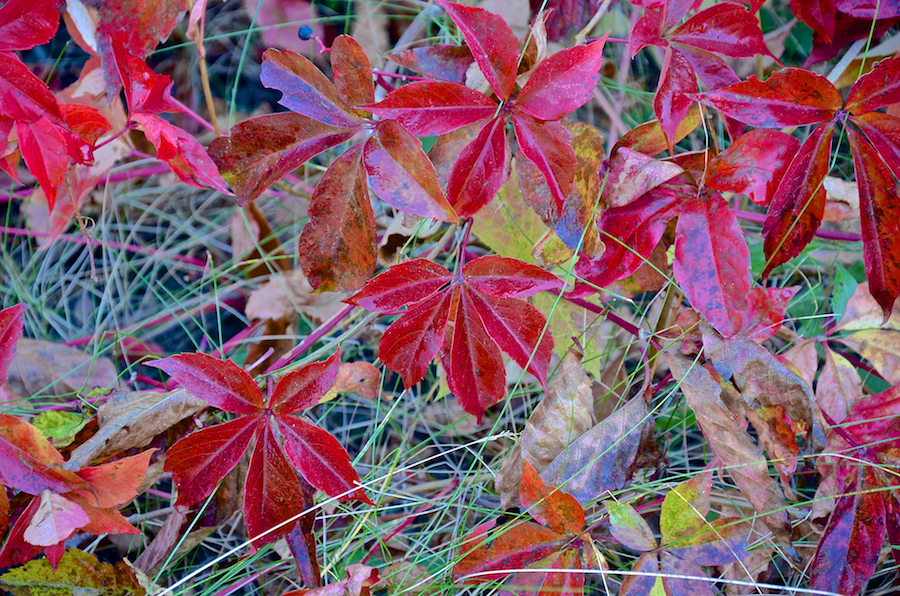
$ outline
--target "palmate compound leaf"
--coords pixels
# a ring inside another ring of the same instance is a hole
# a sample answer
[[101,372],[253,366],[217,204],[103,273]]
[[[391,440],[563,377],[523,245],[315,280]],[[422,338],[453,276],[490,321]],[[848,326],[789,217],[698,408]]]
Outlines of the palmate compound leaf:
[[[475,583],[497,581],[507,575],[514,574],[504,583],[505,589],[522,596],[533,596],[537,594],[564,594],[579,595],[583,593],[584,575],[577,571],[587,566],[583,558],[583,539],[580,535],[584,529],[585,518],[583,509],[575,499],[557,487],[546,485],[531,464],[525,460],[519,492],[519,500],[535,521],[517,519],[495,530],[495,522],[489,522],[477,526],[460,546],[461,560],[454,566],[453,575],[458,582]],[[528,567],[529,571],[517,571]]]
[[[194,395],[221,409],[239,415],[234,420],[195,432],[177,442],[167,453],[166,470],[171,472],[179,491],[177,505],[188,507],[211,495],[221,479],[237,465],[255,438],[245,485],[244,512],[247,531],[257,546],[268,544],[289,533],[294,525],[283,523],[307,509],[301,486],[291,465],[299,470],[308,484],[342,500],[358,500],[371,503],[363,491],[347,453],[331,435],[291,415],[315,405],[333,383],[338,373],[340,351],[325,361],[307,365],[283,377],[278,383],[269,399],[264,398],[252,377],[232,362],[219,360],[203,354],[184,354],[153,362],[153,366],[168,373]],[[283,437],[283,446],[274,435],[273,424]]]
[[697,92],[697,75],[709,89],[716,89],[741,81],[722,58],[748,58],[754,55],[771,55],[765,44],[757,18],[742,5],[734,2],[722,2],[702,10],[680,25],[678,23],[691,7],[691,3],[684,2],[673,12],[668,2],[661,8],[648,8],[635,26],[631,38],[631,53],[633,57],[641,48],[652,45],[666,48],[666,53],[654,105],[654,110],[668,142],[669,150],[673,152],[676,129],[688,113],[693,102],[691,95]]
[[549,333],[544,333],[545,319],[537,309],[518,299],[561,287],[561,282],[555,276],[535,266],[514,259],[486,256],[467,263],[458,275],[453,275],[445,268],[425,259],[417,259],[393,266],[386,272],[374,278],[347,302],[375,312],[391,311],[406,306],[408,310],[387,329],[380,343],[380,357],[387,367],[401,375],[407,388],[422,380],[434,356],[440,351],[451,391],[458,397],[465,410],[480,419],[486,409],[499,401],[505,393],[505,372],[500,351],[506,352],[516,363],[530,371],[546,386],[547,368],[553,343]]
[[900,137],[895,117],[871,111],[900,101],[900,86],[896,81],[900,66],[900,56],[880,61],[871,72],[858,79],[851,89],[846,107],[838,90],[825,78],[805,70],[788,68],[777,72],[763,83],[754,77],[726,88],[696,95],[697,100],[737,120],[751,125],[771,128],[821,123],[810,135],[794,157],[777,188],[763,229],[765,254],[767,259],[764,275],[800,253],[817,231],[824,213],[825,193],[822,183],[830,167],[831,143],[836,122],[849,122],[863,130],[863,136],[848,128],[856,176],[860,186],[860,203],[865,262],[871,290],[887,317],[900,289],[900,250],[897,246],[893,213],[900,197],[895,177],[900,169]]
[[630,504],[606,501],[610,516],[611,533],[628,547],[645,553],[635,563],[632,570],[642,575],[627,576],[619,593],[623,596],[641,596],[645,594],[664,594],[668,596],[695,595],[712,596],[715,592],[712,584],[701,569],[701,565],[722,565],[741,561],[747,554],[746,550],[750,525],[741,520],[724,518],[709,522],[704,518],[709,511],[710,484],[713,473],[710,469],[674,487],[665,497],[660,514],[662,536],[657,553],[657,542],[646,522]]

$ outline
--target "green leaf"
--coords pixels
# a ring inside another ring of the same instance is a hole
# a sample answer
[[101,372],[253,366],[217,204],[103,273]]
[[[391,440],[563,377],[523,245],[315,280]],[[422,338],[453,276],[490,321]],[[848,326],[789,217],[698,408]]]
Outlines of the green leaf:
[[834,288],[832,296],[832,311],[839,322],[842,318],[848,302],[858,286],[858,282],[850,272],[839,263],[835,263],[835,267]]
[[87,423],[88,419],[80,415],[68,412],[50,410],[42,412],[33,419],[32,423],[55,447],[60,448],[71,444],[75,436]]
[[709,509],[709,499],[711,487],[711,472],[706,472],[676,486],[666,495],[661,509],[660,526],[662,534],[662,545],[668,545],[694,535],[700,527],[704,525]]
[[630,504],[608,500],[604,502],[610,515],[611,532],[624,546],[639,551],[650,551],[656,549],[657,543],[652,531],[648,524]]
[[115,566],[101,562],[94,556],[77,549],[69,549],[63,555],[55,572],[47,559],[33,560],[0,576],[0,588],[9,592],[15,596],[143,596],[147,593],[140,585],[132,569],[125,562],[119,562]]

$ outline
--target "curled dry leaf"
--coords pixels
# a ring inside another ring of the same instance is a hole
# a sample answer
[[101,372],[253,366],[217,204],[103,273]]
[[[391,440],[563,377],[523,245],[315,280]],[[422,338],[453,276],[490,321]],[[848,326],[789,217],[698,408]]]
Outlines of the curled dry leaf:
[[182,389],[168,392],[143,391],[139,392],[124,392],[114,391],[97,412],[99,429],[93,436],[73,450],[68,463],[64,467],[71,470],[79,470],[103,454],[117,452],[148,445],[155,436],[165,431],[183,419],[193,415],[207,407],[207,403]]
[[22,398],[37,395],[59,395],[70,394],[97,387],[108,388],[115,384],[117,377],[116,367],[110,358],[101,357],[95,358],[75,348],[47,341],[23,338],[18,341],[15,355],[9,367],[8,380],[10,388]]
[[649,442],[653,427],[653,421],[647,401],[639,396],[632,399],[616,412],[570,443],[567,449],[557,455],[541,474],[545,482],[562,487],[582,504],[601,498],[606,492],[624,488],[628,483],[638,463],[638,456],[644,445]]
[[740,489],[761,516],[762,520],[782,544],[791,545],[790,523],[785,510],[785,500],[780,490],[768,473],[768,466],[762,451],[747,432],[745,419],[730,410],[725,401],[722,387],[705,368],[686,359],[665,354],[665,359],[675,379],[679,381],[687,403],[694,412],[701,428],[712,446],[714,453],[720,458]]
[[364,361],[342,363],[339,368],[338,374],[334,384],[322,398],[320,403],[332,400],[342,393],[352,392],[369,399],[376,399],[380,395],[389,398],[389,394],[381,392],[382,373],[369,362]]
[[245,314],[252,320],[294,320],[300,312],[317,322],[325,321],[343,308],[340,300],[347,296],[342,293],[327,292],[316,294],[301,270],[294,270],[286,273],[277,274],[259,288],[251,293],[245,308]]
[[516,449],[504,462],[495,480],[495,486],[501,497],[501,504],[505,510],[516,505],[522,477],[522,465],[520,457],[524,457],[538,472],[542,471],[577,438],[587,432],[592,427],[593,397],[590,381],[581,365],[581,355],[570,350],[563,360],[559,371],[550,384],[546,397],[539,403],[529,418]]

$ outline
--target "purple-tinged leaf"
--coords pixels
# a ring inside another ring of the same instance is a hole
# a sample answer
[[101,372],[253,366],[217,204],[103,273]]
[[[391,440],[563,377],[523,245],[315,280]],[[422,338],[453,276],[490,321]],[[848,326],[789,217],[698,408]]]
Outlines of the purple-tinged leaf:
[[558,122],[538,120],[524,113],[514,112],[513,119],[519,151],[535,164],[544,176],[556,204],[556,210],[560,211],[564,202],[570,191],[575,176],[576,156],[571,144],[572,137],[564,125]]
[[689,62],[681,52],[669,46],[666,52],[659,83],[657,93],[654,99],[654,112],[657,117],[668,142],[670,152],[674,152],[674,145],[673,141],[677,128],[686,117],[694,100],[689,96],[698,92],[697,77]]
[[783,132],[761,129],[757,129],[748,132],[740,137],[727,149],[714,158],[710,163],[706,185],[719,191],[745,194],[756,204],[767,205],[771,199],[791,161],[799,148],[799,142],[793,137]]
[[474,61],[472,54],[468,47],[444,44],[435,44],[435,45],[404,50],[396,54],[388,54],[387,58],[391,61],[396,63],[425,77],[440,81],[465,84],[467,70]]
[[354,107],[375,102],[373,75],[370,63],[364,51],[357,41],[346,35],[340,35],[333,42],[331,48],[331,65],[334,72],[334,84],[343,100],[350,106]]
[[886,106],[900,102],[900,57],[895,56],[880,61],[874,65],[871,71],[858,79],[849,92],[846,104],[846,108],[851,114],[858,115],[869,113]]
[[264,53],[260,79],[263,85],[280,91],[284,94],[279,103],[290,110],[327,125],[345,128],[353,128],[359,126],[359,120],[351,114],[351,109],[341,97],[337,87],[308,59],[292,51],[269,49]]
[[309,364],[298,370],[285,375],[276,385],[270,401],[272,411],[279,416],[298,412],[316,405],[332,386],[337,378],[342,353],[338,350],[326,360]]
[[369,185],[378,197],[398,209],[408,214],[450,222],[458,221],[457,214],[445,197],[438,183],[436,171],[422,149],[421,142],[396,121],[384,120],[376,125],[375,134],[366,142],[363,158]]
[[699,12],[665,37],[667,41],[684,45],[732,58],[749,58],[758,54],[772,56],[765,44],[758,19],[741,4],[730,2],[722,2]]

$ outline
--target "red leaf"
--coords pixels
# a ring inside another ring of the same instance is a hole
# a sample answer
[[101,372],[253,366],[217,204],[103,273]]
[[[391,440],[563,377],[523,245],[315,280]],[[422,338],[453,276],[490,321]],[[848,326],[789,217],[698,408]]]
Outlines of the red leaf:
[[319,181],[311,198],[308,210],[309,219],[300,235],[298,256],[300,264],[312,287],[320,291],[349,291],[359,289],[375,271],[377,244],[374,216],[362,161],[362,145],[357,145],[344,153],[334,161]]
[[541,291],[545,291],[559,289],[562,285],[559,279],[551,273],[534,265],[528,264],[513,258],[506,258],[494,255],[489,255],[469,262],[463,269],[463,275],[466,281],[474,288],[486,294],[499,298],[523,298],[532,296]]
[[130,54],[118,41],[112,41],[112,50],[117,70],[122,81],[129,111],[132,116],[137,113],[150,114],[156,114],[164,112],[179,112],[183,109],[175,102],[171,95],[171,91],[173,84],[170,77],[166,75],[160,75],[151,70],[143,59]]
[[578,535],[584,530],[585,518],[584,512],[577,500],[556,487],[546,485],[530,462],[523,458],[523,477],[519,489],[520,501],[523,507],[535,520],[561,534]]
[[41,548],[27,542],[24,537],[24,533],[29,526],[40,504],[40,499],[34,498],[29,503],[25,509],[20,515],[10,530],[6,540],[0,552],[0,566],[5,567],[26,563],[40,554]]
[[687,14],[691,9],[696,10],[701,4],[701,0],[665,0],[660,3],[663,12],[662,21],[662,30],[667,31],[676,26]]
[[57,123],[62,123],[63,119],[55,98],[45,83],[31,72],[14,54],[0,52],[0,113],[17,121],[34,122],[45,117]]
[[391,267],[371,280],[358,292],[345,301],[371,311],[394,311],[405,305],[418,303],[428,297],[453,280],[452,274],[445,267],[426,259],[414,259]]
[[650,46],[666,46],[666,41],[661,37],[662,17],[660,9],[647,9],[633,27],[629,41],[629,46],[631,57],[634,58],[639,51],[645,47]]
[[230,360],[222,360],[200,353],[191,354],[185,353],[146,364],[162,370],[171,376],[194,396],[207,402],[212,406],[235,414],[252,415],[260,413],[264,407],[262,394],[253,378]]
[[361,46],[353,38],[346,35],[340,35],[333,42],[331,48],[331,65],[334,72],[334,84],[341,96],[348,105],[353,107],[374,102],[374,87],[372,69],[369,61]]
[[292,530],[294,523],[278,525],[287,520],[300,515],[307,506],[303,498],[298,498],[298,481],[295,473],[278,443],[271,426],[267,424],[257,434],[257,440],[250,461],[245,484],[245,496],[244,517],[249,538],[254,538],[274,528],[278,527],[253,543],[257,548],[277,540]]
[[835,27],[836,9],[834,4],[834,0],[791,0],[790,4],[792,13],[816,32],[816,34],[824,38],[826,41],[831,42],[834,34]]
[[167,163],[178,178],[186,184],[199,188],[210,187],[224,194],[231,194],[227,189],[215,163],[208,153],[192,135],[157,116],[145,114],[133,114],[132,119],[143,127],[146,137],[157,149],[157,158]]
[[292,111],[328,125],[345,128],[355,128],[360,124],[358,118],[352,115],[352,110],[341,97],[337,87],[308,59],[292,51],[269,49],[264,53],[260,79],[263,85],[280,91],[284,94],[279,103]]
[[847,127],[859,191],[861,227],[865,268],[870,292],[883,310],[885,322],[890,316],[894,302],[900,293],[900,193],[896,182],[889,169],[877,152],[857,131]]
[[794,68],[786,68],[774,73],[764,82],[759,81],[754,74],[746,81],[721,89],[698,94],[695,99],[741,122],[757,127],[777,128],[818,123],[833,119],[844,104],[841,95],[826,78],[806,70]]
[[824,212],[826,193],[822,183],[829,170],[829,160],[834,125],[821,125],[814,130],[800,148],[785,173],[774,195],[763,229],[765,255],[767,259],[763,277],[767,276],[772,270],[799,254],[812,239],[821,222]]
[[708,89],[717,89],[737,83],[741,80],[723,59],[709,52],[680,44],[671,45],[682,53],[684,57],[699,76]]
[[528,567],[546,558],[558,550],[571,539],[550,529],[532,522],[515,523],[509,527],[502,527],[490,537],[486,535],[487,524],[477,527],[466,539],[459,548],[462,559],[453,567],[453,575],[455,579],[473,583],[496,581],[501,577],[524,567]]
[[896,18],[877,20],[873,23],[872,19],[860,19],[841,12],[835,12],[834,36],[824,36],[818,32],[814,33],[812,51],[803,66],[807,68],[811,65],[834,58],[845,48],[856,40],[868,38],[870,34],[874,40],[883,35],[900,20]]
[[494,116],[498,108],[495,101],[478,92],[456,83],[434,82],[417,82],[403,86],[392,92],[378,104],[362,106],[367,110],[384,118],[397,120],[410,132],[418,136],[441,135],[489,117]]
[[187,507],[202,501],[213,492],[221,479],[237,466],[260,427],[260,423],[256,417],[242,417],[228,422],[192,433],[176,442],[166,453],[165,470],[170,472],[178,488],[178,496],[177,505]]
[[33,176],[37,179],[47,198],[48,210],[52,211],[55,203],[57,192],[57,187],[63,183],[68,169],[68,160],[66,140],[57,127],[44,117],[33,123],[22,121],[17,122],[16,128],[18,137],[19,148],[26,165]]
[[480,8],[473,8],[445,0],[435,0],[439,5],[444,8],[463,34],[468,46],[486,79],[501,101],[507,101],[514,87],[518,60],[518,42],[512,30],[502,17]]
[[862,590],[875,571],[886,533],[885,508],[881,493],[872,491],[877,485],[873,474],[868,467],[861,467],[855,474],[856,478],[845,489],[849,492],[838,500],[824,535],[819,542],[810,570],[810,588],[845,594],[857,594]]
[[295,413],[301,410],[309,408],[317,404],[319,400],[328,390],[333,385],[338,374],[341,356],[340,349],[325,361],[312,363],[288,374],[279,381],[274,390],[270,401],[272,411],[279,416]]
[[407,313],[391,325],[384,333],[380,342],[379,357],[389,369],[400,374],[406,387],[411,387],[423,379],[427,373],[427,368],[443,344],[445,329],[449,318],[452,293],[445,292],[434,295],[410,307]]
[[442,347],[441,357],[448,375],[449,386],[465,409],[480,419],[485,409],[503,397],[505,386],[505,372],[500,354],[500,347],[524,367],[531,358],[528,368],[545,382],[552,341],[548,336],[538,345],[545,321],[539,311],[512,298],[532,295],[544,289],[557,288],[562,284],[548,273],[519,261],[497,257],[482,257],[464,266],[460,276],[454,277],[444,268],[427,260],[419,259],[391,267],[388,271],[372,280],[347,302],[375,311],[394,310],[407,304],[410,310],[390,326],[383,336],[380,352],[382,359],[389,368],[401,374],[407,387],[421,380],[435,351]]
[[88,488],[80,491],[81,496],[94,506],[100,508],[108,508],[121,506],[129,502],[137,496],[137,491],[143,482],[145,478],[151,457],[156,449],[150,449],[139,454],[110,462],[99,466],[85,468],[78,471],[77,475],[86,481]]
[[395,54],[387,54],[388,59],[408,69],[434,80],[464,84],[466,79],[466,73],[469,67],[475,61],[468,47],[444,44],[435,44],[435,45],[405,50]]
[[892,57],[880,61],[874,65],[871,71],[858,79],[849,92],[846,104],[846,108],[851,114],[858,115],[869,113],[886,106],[900,102],[900,57]]
[[35,496],[46,490],[63,493],[78,489],[84,486],[84,481],[75,474],[59,467],[65,462],[60,454],[34,426],[14,416],[0,414],[0,483]]
[[665,37],[668,42],[681,44],[732,58],[749,58],[758,54],[772,56],[765,44],[757,18],[742,5],[732,2],[724,2],[712,6],[696,14],[686,22]]
[[693,101],[688,95],[695,94],[698,90],[696,76],[688,61],[681,52],[669,46],[666,52],[659,83],[657,93],[654,99],[654,111],[669,143],[670,152],[674,151],[673,139],[678,126],[686,117]]
[[738,222],[728,205],[716,192],[707,198],[701,197],[686,201],[679,216],[676,230],[674,275],[692,306],[698,311],[724,336],[729,337],[740,331],[742,324],[742,313],[747,307],[747,295],[750,291],[752,283],[749,273],[750,255]]
[[585,46],[577,46],[560,51],[540,62],[516,99],[516,108],[539,120],[557,120],[587,103],[591,98],[591,93],[599,78],[599,71],[602,61],[602,51],[606,40],[605,36]]
[[9,0],[0,9],[0,52],[27,50],[46,43],[54,37],[59,25],[59,13],[53,0]]
[[895,0],[835,0],[837,10],[857,18],[870,20],[875,19],[883,19],[900,17],[900,3]]
[[570,191],[575,175],[576,156],[571,144],[571,135],[562,123],[538,120],[523,113],[513,112],[513,118],[519,150],[536,165],[546,179],[549,189],[556,203],[556,211],[560,211],[564,202]]
[[474,140],[464,147],[452,167],[447,186],[447,195],[458,215],[467,217],[475,214],[495,197],[502,185],[506,176],[507,148],[504,117],[500,115],[483,127]]
[[531,566],[527,572],[517,573],[504,583],[505,588],[517,594],[527,595],[538,594],[580,596],[584,589],[585,574],[581,572],[583,564],[581,553],[576,549],[571,549],[563,552],[559,552]]
[[286,113],[267,115],[245,121],[232,128],[230,137],[219,137],[210,144],[209,154],[224,178],[233,187],[239,205],[244,206],[256,199],[272,184],[316,155],[349,139],[357,131],[330,127],[298,114]]
[[783,132],[761,129],[757,129],[746,133],[740,137],[727,149],[711,161],[705,185],[720,191],[745,194],[755,203],[762,205],[768,204],[791,161],[799,148],[799,142],[793,137]]
[[505,383],[506,375],[499,347],[491,338],[480,317],[476,306],[467,292],[460,292],[455,304],[451,306],[451,316],[454,325],[447,330],[450,340],[448,346],[446,338],[441,355],[443,365],[448,375],[448,386],[466,411],[475,416],[480,424],[483,413],[505,396]]
[[0,310],[0,385],[6,383],[8,369],[15,353],[16,344],[22,335],[24,322],[23,317],[23,313],[26,307],[23,303]]
[[279,427],[283,435],[287,454],[293,464],[311,485],[333,497],[339,497],[340,501],[358,500],[374,505],[362,489],[356,472],[346,451],[331,434],[296,417],[284,416],[279,419]]
[[[82,104],[59,104],[66,125],[78,136],[92,148],[102,136],[111,130],[111,123],[94,107]],[[73,149],[70,145],[69,151],[70,155],[74,153]],[[77,152],[82,152],[80,144]]]
[[577,274],[596,286],[604,287],[635,272],[645,261],[649,261],[651,253],[662,238],[669,222],[678,215],[681,209],[682,193],[672,185],[667,183],[646,194],[636,201],[624,207],[608,209],[603,213],[600,223],[606,250],[598,259],[590,260],[582,258],[576,265]]
[[111,508],[103,509],[94,507],[87,503],[82,496],[75,494],[65,495],[80,507],[88,514],[89,520],[87,524],[81,528],[82,532],[98,535],[109,534],[128,534],[132,535],[141,533],[139,530],[129,523],[116,508]]
[[852,122],[857,125],[881,157],[896,176],[900,179],[900,119],[878,112],[874,112],[855,118],[851,118]]
[[800,285],[787,288],[770,287],[766,288],[753,287],[747,295],[747,310],[743,315],[743,322],[740,335],[745,336],[754,341],[760,343],[774,336],[782,325],[788,305],[793,297],[799,290]]
[[441,191],[434,168],[422,149],[421,142],[394,120],[385,120],[376,124],[375,135],[366,142],[363,158],[369,185],[378,197],[405,213],[454,223],[457,219],[456,213]]
[[553,347],[553,341],[550,333],[544,329],[546,321],[541,313],[534,306],[522,301],[498,298],[483,294],[471,288],[466,294],[477,311],[487,332],[504,353],[508,354],[519,366],[534,374],[545,388],[547,383],[547,370]]
[[98,31],[103,37],[100,46],[108,46],[113,38],[124,46],[129,53],[140,58],[146,57],[163,40],[167,39],[176,26],[178,20],[188,7],[184,0],[109,0],[96,4],[99,11]]

